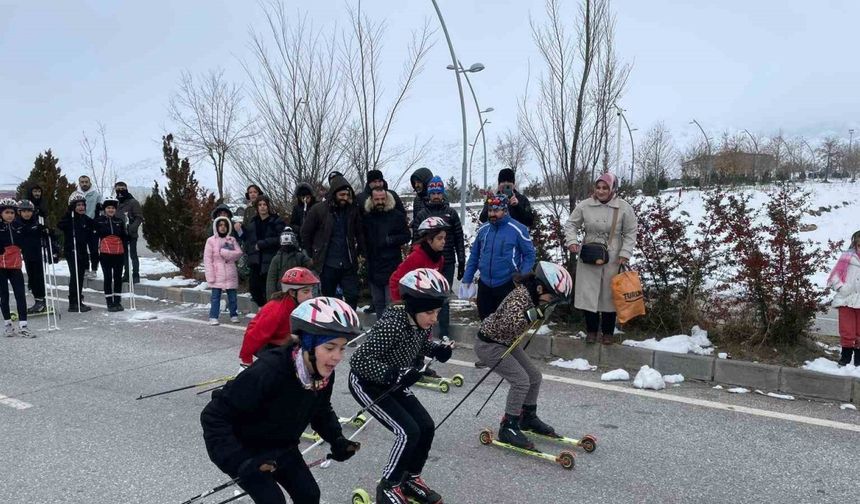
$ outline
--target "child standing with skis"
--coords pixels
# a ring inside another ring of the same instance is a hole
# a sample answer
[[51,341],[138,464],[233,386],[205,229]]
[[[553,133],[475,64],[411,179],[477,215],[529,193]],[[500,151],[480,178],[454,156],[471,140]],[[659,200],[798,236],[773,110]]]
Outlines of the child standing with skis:
[[[0,201],[0,244],[2,251],[0,258],[0,306],[5,324],[5,335],[10,338],[16,335],[27,338],[32,338],[36,336],[28,330],[25,286],[22,271],[23,259],[21,247],[22,239],[22,229],[20,223],[16,221],[17,200],[3,197]],[[12,325],[9,292],[10,283],[15,298],[18,316],[18,328],[17,333]]]
[[335,379],[334,370],[343,357],[346,344],[360,332],[358,316],[351,307],[339,299],[320,297],[301,303],[291,315],[291,326],[300,343],[286,345],[265,353],[254,364],[211,395],[212,399],[200,416],[206,448],[210,458],[220,469],[238,482],[256,504],[283,504],[285,500],[281,488],[287,491],[293,503],[316,504],[320,503],[320,489],[298,449],[301,435],[309,424],[331,447],[330,458],[342,462],[352,457],[360,447],[359,443],[346,439],[331,404],[331,396]]
[[[92,309],[88,306],[83,304],[83,289],[84,275],[88,268],[90,261],[89,252],[91,243],[96,241],[93,219],[86,215],[87,205],[85,195],[80,192],[75,192],[70,195],[68,202],[68,211],[58,224],[58,228],[64,232],[64,253],[68,266],[70,275],[69,284],[69,312],[87,312]],[[98,246],[93,246],[94,250]]]
[[828,280],[828,286],[836,291],[831,306],[838,309],[838,321],[841,349],[841,355],[838,363],[841,367],[851,363],[853,354],[853,366],[860,366],[860,230],[852,234],[850,246],[839,259]]
[[449,284],[441,273],[433,269],[421,268],[406,274],[400,281],[399,294],[403,296],[404,304],[390,307],[369,331],[366,340],[350,358],[349,389],[355,399],[397,437],[376,492],[376,504],[408,504],[407,498],[413,498],[422,503],[442,504],[442,497],[425,483],[421,475],[433,442],[435,425],[429,414],[409,388],[421,378],[421,372],[413,366],[414,362],[427,356],[445,363],[452,355],[451,346],[431,341],[431,330],[449,290]]
[[[48,311],[45,300],[46,295],[45,280],[45,258],[56,263],[58,259],[58,250],[53,236],[45,226],[39,222],[39,218],[36,214],[36,206],[30,201],[24,200],[19,203],[18,212],[18,221],[21,225],[23,238],[21,247],[23,255],[28,287],[34,298],[34,305],[27,309],[27,313],[32,315],[43,314]],[[43,255],[43,251],[52,250],[52,254]],[[51,240],[52,247],[48,248],[48,240]]]
[[123,311],[122,301],[122,275],[124,263],[125,249],[128,239],[125,224],[117,214],[119,201],[111,196],[102,201],[103,215],[96,216],[94,224],[95,232],[99,240],[98,248],[99,254],[99,261],[101,265],[103,274],[103,287],[108,312],[114,312]]
[[267,275],[266,290],[266,298],[271,299],[273,295],[281,291],[279,285],[283,276],[287,270],[297,267],[310,268],[313,262],[301,249],[299,245],[299,239],[295,232],[290,228],[286,228],[280,235],[280,248],[270,263]]
[[238,310],[237,291],[239,280],[237,261],[242,257],[243,252],[237,240],[231,234],[231,220],[223,215],[215,218],[212,225],[214,234],[208,238],[206,242],[203,257],[206,282],[211,291],[210,302],[209,325],[219,325],[220,304],[222,291],[226,291],[228,308],[231,322],[239,323]]
[[523,276],[514,288],[503,300],[496,311],[482,321],[473,350],[480,360],[491,367],[495,365],[494,371],[510,383],[504,414],[499,431],[499,440],[521,448],[534,449],[534,445],[521,430],[530,430],[542,435],[555,436],[555,430],[537,417],[536,409],[542,376],[521,345],[516,346],[500,363],[502,357],[521,334],[525,333],[534,322],[544,317],[544,306],[550,303],[569,299],[574,284],[569,272],[560,266],[546,261],[540,261],[534,272]]

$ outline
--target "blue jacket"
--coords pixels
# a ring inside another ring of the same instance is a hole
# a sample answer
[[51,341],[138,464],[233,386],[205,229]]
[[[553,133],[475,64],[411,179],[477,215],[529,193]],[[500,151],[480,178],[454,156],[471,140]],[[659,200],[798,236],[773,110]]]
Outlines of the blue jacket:
[[476,271],[480,271],[481,282],[490,287],[496,287],[511,281],[515,273],[526,274],[533,269],[536,257],[535,249],[530,237],[528,228],[507,215],[495,223],[486,223],[479,228],[470,252],[463,279],[463,283],[473,283]]

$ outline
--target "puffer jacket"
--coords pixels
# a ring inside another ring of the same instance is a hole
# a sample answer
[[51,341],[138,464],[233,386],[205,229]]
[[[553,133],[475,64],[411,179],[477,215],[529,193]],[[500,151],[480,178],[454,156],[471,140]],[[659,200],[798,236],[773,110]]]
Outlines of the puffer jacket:
[[[221,203],[215,207],[210,214],[211,219],[214,221],[220,212],[225,212],[229,215],[225,216],[230,220],[229,230],[229,234],[238,240],[241,240],[238,234],[233,227],[233,221],[234,215],[232,211],[226,203]],[[208,229],[208,233],[207,236],[213,236],[215,233],[214,227]]]
[[835,308],[842,307],[846,307],[860,309],[860,254],[853,250],[844,253],[839,259],[840,265],[844,270],[844,281],[836,271],[830,275],[828,282],[828,286],[835,291],[831,306]]
[[415,220],[412,223],[413,236],[417,236],[417,229],[421,222],[430,217],[441,217],[450,227],[447,233],[445,246],[443,253],[445,260],[445,264],[453,265],[458,263],[463,266],[465,265],[465,253],[464,234],[459,214],[450,205],[446,200],[440,203],[427,202],[423,210],[418,213]]
[[396,209],[396,202],[389,192],[383,210],[374,210],[371,198],[366,199],[362,221],[367,244],[368,274],[368,281],[374,285],[381,286],[387,285],[391,275],[403,260],[401,246],[409,242],[410,236],[404,213]]
[[217,217],[213,223],[213,235],[207,239],[204,251],[204,266],[206,282],[210,288],[227,289],[237,289],[239,284],[238,271],[236,263],[243,254],[238,241],[230,235],[223,237],[217,234],[216,226],[219,221],[230,221],[225,217]]
[[464,274],[463,283],[468,284],[473,283],[475,275],[480,270],[480,281],[489,287],[496,287],[510,282],[516,273],[523,274],[530,273],[535,263],[536,253],[527,227],[506,215],[494,223],[486,223],[479,228],[472,246]]
[[249,265],[260,265],[260,273],[266,273],[272,259],[279,249],[280,245],[280,234],[285,229],[285,224],[276,213],[271,213],[264,222],[259,215],[255,215],[251,220],[250,224],[246,227],[243,237]]
[[9,223],[0,221],[0,250],[2,250],[2,255],[0,255],[0,269],[15,269],[20,270],[23,264],[22,245],[23,238],[22,233],[22,227],[20,223],[16,221]]
[[[28,220],[23,219],[20,215],[16,218],[22,229],[22,239],[21,246],[25,261],[39,261],[43,259],[42,254],[43,248],[49,250],[53,255],[53,262],[57,262],[60,250],[57,243],[55,234],[51,232],[43,225],[38,222],[37,218],[34,213],[34,217]],[[50,240],[50,248],[48,245],[48,240]]]
[[85,215],[72,211],[64,215],[58,223],[57,227],[64,233],[64,254],[67,259],[71,259],[74,255],[76,245],[78,257],[78,260],[83,261],[84,259],[89,260],[89,250],[97,250],[97,238],[94,231],[94,220]]

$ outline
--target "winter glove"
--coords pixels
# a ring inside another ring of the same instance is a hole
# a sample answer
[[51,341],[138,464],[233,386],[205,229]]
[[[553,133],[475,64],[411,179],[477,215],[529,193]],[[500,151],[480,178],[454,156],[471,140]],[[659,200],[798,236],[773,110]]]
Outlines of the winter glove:
[[397,378],[393,381],[404,388],[408,388],[416,383],[421,379],[422,375],[420,371],[413,367],[405,367],[395,371],[397,374]]
[[277,471],[277,464],[270,452],[244,460],[240,465],[238,469],[238,477],[242,480],[252,479],[262,473],[268,472],[269,473]]
[[452,356],[453,351],[451,345],[441,344],[437,344],[430,350],[429,356],[438,361],[443,363],[449,360]]
[[328,459],[332,459],[339,462],[344,462],[353,456],[360,448],[360,443],[349,440],[342,436],[333,441],[331,444],[331,452],[327,457]]
[[460,281],[463,279],[465,270],[465,265],[462,261],[458,263],[457,276],[457,280]]

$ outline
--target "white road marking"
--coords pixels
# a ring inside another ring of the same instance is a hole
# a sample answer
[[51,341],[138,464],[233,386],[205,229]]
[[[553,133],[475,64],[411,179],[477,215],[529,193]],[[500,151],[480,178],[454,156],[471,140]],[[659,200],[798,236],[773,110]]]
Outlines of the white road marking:
[[0,394],[0,404],[19,410],[23,410],[32,407],[32,404],[13,398]]
[[[782,420],[821,427],[826,427],[860,433],[860,425],[818,418],[779,412],[701,399],[692,398],[653,391],[636,389],[610,384],[548,374],[542,374],[544,380],[608,391],[702,407]],[[451,359],[447,363],[463,367],[475,367],[473,362]]]

